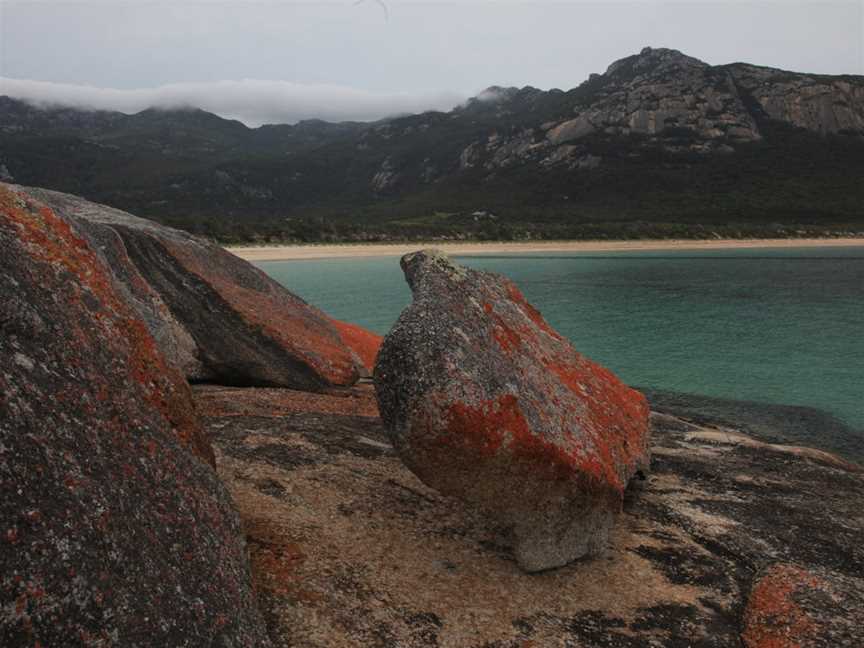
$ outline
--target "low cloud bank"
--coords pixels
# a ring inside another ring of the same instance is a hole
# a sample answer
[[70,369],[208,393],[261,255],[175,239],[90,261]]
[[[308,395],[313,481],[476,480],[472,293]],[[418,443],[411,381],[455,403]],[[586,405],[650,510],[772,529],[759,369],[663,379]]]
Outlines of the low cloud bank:
[[448,110],[465,101],[465,96],[448,92],[380,93],[344,86],[334,85],[300,84],[282,81],[243,79],[245,80],[171,84],[153,88],[135,89],[116,89],[0,77],[0,94],[42,105],[59,105],[80,108],[135,113],[150,107],[165,108],[197,107],[230,119],[237,119],[250,126],[272,123],[293,123],[305,119],[322,119],[328,121],[370,121],[396,115],[434,110]]

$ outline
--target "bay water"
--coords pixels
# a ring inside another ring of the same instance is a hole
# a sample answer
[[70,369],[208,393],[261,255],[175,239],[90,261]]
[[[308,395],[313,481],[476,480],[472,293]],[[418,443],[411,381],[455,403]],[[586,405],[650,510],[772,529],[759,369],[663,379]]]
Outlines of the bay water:
[[[864,458],[864,248],[737,249],[692,251],[656,251],[455,257],[458,262],[480,270],[497,272],[509,276],[558,331],[569,338],[580,352],[614,370],[625,382],[647,390],[652,402],[697,415],[702,412],[771,439],[808,443],[858,459]],[[384,335],[411,300],[396,257],[343,259],[264,262],[256,264],[289,289],[336,318],[357,323]]]

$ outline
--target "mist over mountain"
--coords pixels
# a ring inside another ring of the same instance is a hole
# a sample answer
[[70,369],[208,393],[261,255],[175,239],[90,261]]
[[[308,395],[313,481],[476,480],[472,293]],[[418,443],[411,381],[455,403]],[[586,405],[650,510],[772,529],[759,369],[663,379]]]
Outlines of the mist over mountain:
[[208,82],[168,84],[152,88],[118,89],[0,77],[0,93],[25,101],[37,107],[64,107],[95,111],[117,111],[130,114],[151,108],[167,110],[187,108],[200,108],[229,119],[236,119],[252,127],[272,123],[293,123],[312,118],[334,121],[358,120],[369,121],[428,110],[447,110],[465,101],[467,96],[451,92],[376,92],[335,84],[314,84],[258,79],[227,80]]
[[73,193],[222,240],[379,240],[387,238],[503,238],[669,236],[755,236],[842,233],[864,229],[864,77],[795,73],[744,63],[712,66],[673,49],[648,49],[622,59],[569,91],[492,87],[448,112],[433,111],[372,122],[307,121],[253,128],[199,109],[149,109],[133,114],[39,105],[8,97],[0,97],[0,178]]

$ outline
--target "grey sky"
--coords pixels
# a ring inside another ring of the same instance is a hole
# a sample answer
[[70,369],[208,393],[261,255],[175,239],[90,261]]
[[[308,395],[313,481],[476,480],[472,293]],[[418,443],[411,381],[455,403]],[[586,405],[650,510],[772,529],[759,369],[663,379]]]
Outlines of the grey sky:
[[371,119],[396,112],[448,107],[490,85],[506,85],[572,88],[616,59],[639,51],[645,45],[673,47],[714,64],[742,61],[807,72],[864,74],[864,2],[674,2],[495,2],[472,0],[387,2],[390,20],[375,0],[362,2],[204,1],[151,2],[124,0],[80,2],[0,0],[0,78],[0,93],[132,111],[154,104],[191,103],[251,123],[293,120],[310,117]]

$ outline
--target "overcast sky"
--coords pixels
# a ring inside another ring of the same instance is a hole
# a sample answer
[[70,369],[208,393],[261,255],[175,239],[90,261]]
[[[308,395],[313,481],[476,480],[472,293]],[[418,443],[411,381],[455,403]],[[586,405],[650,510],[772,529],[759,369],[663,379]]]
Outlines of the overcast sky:
[[315,117],[330,119],[369,119],[432,108],[446,109],[492,84],[570,89],[618,59],[647,47],[672,47],[713,64],[744,61],[799,71],[839,74],[864,74],[864,0],[841,2],[660,2],[655,0],[590,2],[560,1],[509,2],[472,0],[429,1],[289,2],[278,0],[173,0],[166,2],[131,0],[62,1],[0,0],[0,94],[134,112],[150,105],[171,106],[189,103],[253,125]]

